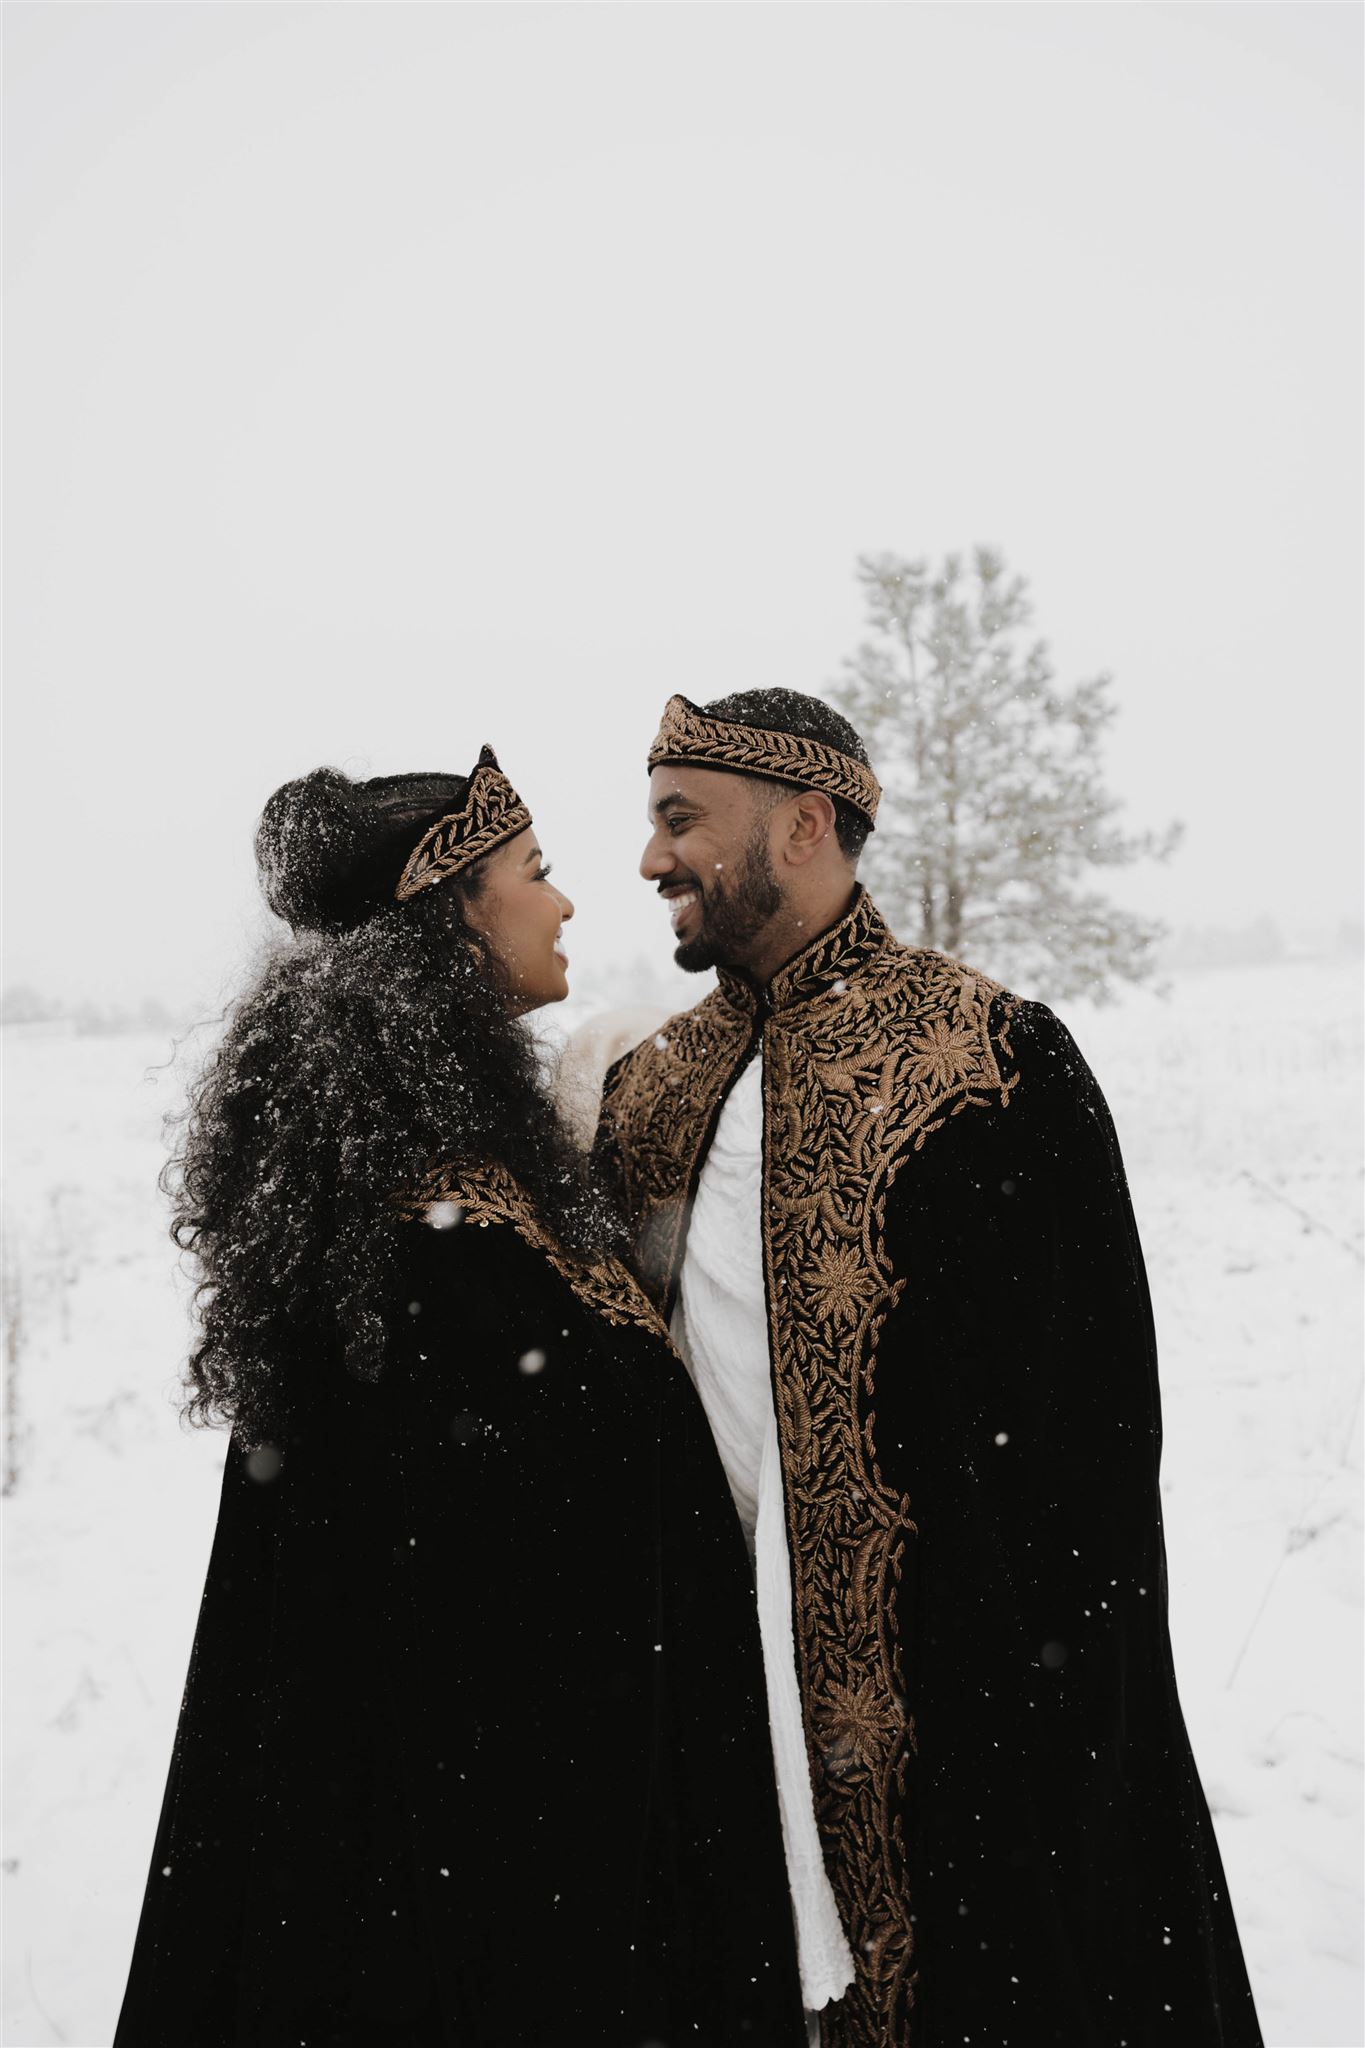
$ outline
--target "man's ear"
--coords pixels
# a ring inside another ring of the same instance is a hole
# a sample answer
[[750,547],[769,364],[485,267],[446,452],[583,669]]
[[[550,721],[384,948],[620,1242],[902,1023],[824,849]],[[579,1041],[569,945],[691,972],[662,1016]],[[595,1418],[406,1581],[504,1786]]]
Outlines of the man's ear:
[[835,814],[832,799],[816,791],[800,791],[782,805],[780,849],[787,865],[802,866],[819,854],[822,848],[833,841],[835,833]]

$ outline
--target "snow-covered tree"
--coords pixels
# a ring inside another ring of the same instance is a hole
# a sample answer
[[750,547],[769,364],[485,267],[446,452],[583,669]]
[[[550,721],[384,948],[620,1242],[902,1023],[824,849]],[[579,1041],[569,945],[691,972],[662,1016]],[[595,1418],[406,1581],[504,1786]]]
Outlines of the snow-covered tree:
[[1169,857],[1180,839],[1179,824],[1158,833],[1125,834],[1116,823],[1118,803],[1105,789],[1100,750],[1116,711],[1107,674],[1058,689],[1045,642],[1024,637],[1032,615],[1025,578],[1008,575],[1000,553],[978,546],[969,565],[952,553],[938,570],[887,553],[859,558],[870,631],[830,693],[867,741],[886,794],[861,870],[888,917],[905,939],[962,957],[1022,991],[1043,996],[1112,999],[1118,984],[1148,979],[1161,926],[1117,906],[1089,882],[1092,870]]

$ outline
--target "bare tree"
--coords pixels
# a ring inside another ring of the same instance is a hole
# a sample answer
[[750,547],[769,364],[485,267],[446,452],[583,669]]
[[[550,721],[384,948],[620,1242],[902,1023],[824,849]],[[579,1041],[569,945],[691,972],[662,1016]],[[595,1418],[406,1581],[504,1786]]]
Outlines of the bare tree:
[[1090,870],[1170,857],[1182,833],[1177,823],[1158,833],[1124,834],[1115,822],[1119,806],[1103,785],[1101,743],[1116,714],[1107,674],[1058,690],[1045,642],[1023,638],[1032,615],[1025,578],[1008,576],[1000,553],[978,546],[966,570],[961,555],[949,554],[939,570],[889,554],[860,557],[857,571],[867,599],[869,632],[830,693],[867,740],[886,793],[864,860],[864,875],[902,936],[958,956],[1030,994],[1112,1000],[1118,984],[1149,979],[1160,926],[1121,908],[1087,883]]

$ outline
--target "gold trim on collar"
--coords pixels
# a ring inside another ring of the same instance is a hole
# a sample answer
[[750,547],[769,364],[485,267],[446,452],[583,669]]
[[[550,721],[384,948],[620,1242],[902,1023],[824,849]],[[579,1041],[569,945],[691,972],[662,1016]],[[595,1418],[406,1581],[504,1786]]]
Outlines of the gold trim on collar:
[[485,744],[469,781],[465,803],[461,809],[440,819],[427,830],[411,854],[395,891],[395,900],[401,902],[467,868],[496,847],[531,825],[531,813],[500,769],[493,749]]
[[[850,976],[868,964],[882,949],[897,943],[862,885],[856,885],[851,905],[837,922],[826,929],[775,973],[763,992],[768,1010],[775,1012],[830,992],[840,992]],[[757,996],[751,985],[732,969],[718,968],[718,980],[726,996],[739,1007],[750,1011],[757,1007]]]
[[870,828],[874,825],[882,788],[871,768],[833,747],[802,736],[715,718],[681,695],[672,696],[665,707],[662,723],[648,756],[649,769],[664,763],[704,765],[794,784],[846,802],[859,812]]

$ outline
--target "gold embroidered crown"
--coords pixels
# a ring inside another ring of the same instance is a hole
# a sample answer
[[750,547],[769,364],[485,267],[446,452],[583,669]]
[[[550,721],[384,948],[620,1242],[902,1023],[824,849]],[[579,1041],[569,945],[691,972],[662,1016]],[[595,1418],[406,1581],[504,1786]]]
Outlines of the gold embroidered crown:
[[695,763],[795,784],[847,802],[872,828],[881,794],[880,784],[870,767],[833,747],[807,737],[715,718],[679,694],[672,696],[665,707],[662,723],[648,756],[648,765]]
[[411,853],[395,891],[395,900],[401,902],[467,868],[471,864],[530,825],[531,813],[500,769],[493,749],[485,744],[469,781],[465,802],[461,809],[440,819],[428,829]]

